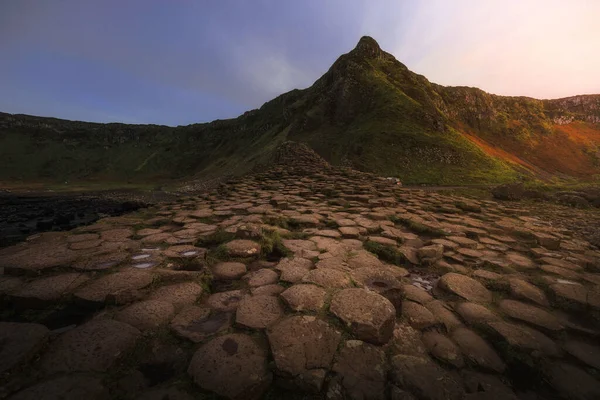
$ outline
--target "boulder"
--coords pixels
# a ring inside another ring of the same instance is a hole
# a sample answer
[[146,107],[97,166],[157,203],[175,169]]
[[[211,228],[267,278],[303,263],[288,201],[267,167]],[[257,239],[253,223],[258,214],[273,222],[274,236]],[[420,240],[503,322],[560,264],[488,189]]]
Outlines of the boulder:
[[352,333],[358,339],[375,344],[385,344],[392,337],[395,320],[396,311],[391,302],[379,294],[363,289],[344,289],[334,295],[331,302],[330,311],[339,318],[346,323]]
[[40,361],[40,368],[48,374],[75,372],[103,372],[108,370],[122,354],[133,348],[140,335],[140,330],[122,322],[106,319],[94,319],[82,325],[61,335],[54,341],[43,355]]
[[267,365],[267,350],[255,342],[250,336],[242,334],[228,334],[211,340],[196,351],[189,365],[188,372],[196,384],[202,388],[213,392],[229,399],[260,399],[271,383],[272,377]]
[[465,275],[454,273],[448,273],[443,275],[438,282],[438,286],[443,289],[455,294],[471,302],[484,303],[490,303],[492,299],[492,293],[479,282]]
[[50,331],[44,326],[39,324],[29,323],[0,322],[0,374],[8,372],[14,368],[27,362],[42,348],[47,341]]
[[386,376],[387,365],[385,352],[379,347],[356,340],[349,340],[344,343],[333,367],[333,371],[336,375],[332,380],[329,385],[327,393],[327,398],[332,400],[353,399],[382,399],[386,398],[385,394]]
[[293,316],[282,320],[267,330],[268,338],[275,363],[276,373],[288,385],[306,391],[317,392],[321,390],[326,374],[329,369],[341,338],[341,333],[328,323],[313,316]]
[[265,328],[272,324],[284,315],[284,310],[278,298],[274,296],[264,295],[257,295],[253,296],[247,296],[240,302],[236,312],[236,323],[248,328],[259,329]]

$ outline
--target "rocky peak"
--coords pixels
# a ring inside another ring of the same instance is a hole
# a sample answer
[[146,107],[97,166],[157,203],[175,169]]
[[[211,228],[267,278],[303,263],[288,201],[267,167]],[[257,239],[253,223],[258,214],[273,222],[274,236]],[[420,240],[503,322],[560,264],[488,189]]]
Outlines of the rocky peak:
[[357,55],[367,58],[377,58],[381,57],[385,54],[380,47],[376,40],[369,36],[362,36],[355,48],[352,52]]
[[288,167],[302,167],[310,169],[322,169],[330,167],[329,163],[322,158],[317,153],[304,143],[302,143],[291,141],[285,141],[278,146],[273,153],[271,162],[275,165],[284,165]]

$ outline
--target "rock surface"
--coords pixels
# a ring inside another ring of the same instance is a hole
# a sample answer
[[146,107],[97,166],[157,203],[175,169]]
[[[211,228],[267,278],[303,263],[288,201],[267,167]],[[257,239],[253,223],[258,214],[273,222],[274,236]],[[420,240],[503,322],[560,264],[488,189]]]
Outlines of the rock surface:
[[250,336],[241,334],[229,334],[214,339],[202,346],[194,355],[189,366],[188,371],[196,384],[204,389],[212,391],[222,396],[233,399],[260,399],[269,386],[272,376],[267,367],[267,351],[256,343]]
[[42,398],[47,393],[58,398],[116,398],[178,400],[219,396],[227,398],[429,399],[500,400],[594,397],[599,371],[597,339],[600,335],[600,250],[576,226],[596,226],[593,213],[546,204],[465,198],[448,190],[405,188],[371,174],[319,163],[303,150],[282,158],[293,162],[268,166],[249,175],[233,177],[200,194],[182,195],[139,212],[104,218],[70,232],[47,232],[0,250],[0,363],[3,373],[0,397]]
[[358,339],[371,343],[378,344],[385,344],[392,337],[396,311],[393,305],[385,298],[375,293],[362,289],[344,289],[334,295],[332,299],[330,309],[332,313],[341,319]]
[[134,346],[140,335],[140,331],[127,324],[117,321],[100,319],[91,321],[59,336],[51,345],[40,361],[40,366],[45,373],[50,374],[61,372],[103,372],[108,370],[122,354],[128,351]]
[[341,338],[341,333],[327,323],[313,316],[294,316],[281,321],[267,331],[268,337],[276,367],[276,374],[294,387],[311,392],[317,392],[321,390],[326,373],[330,366]]
[[5,373],[18,366],[28,361],[41,349],[48,339],[49,333],[48,329],[43,325],[28,323],[22,323],[0,322],[0,373]]

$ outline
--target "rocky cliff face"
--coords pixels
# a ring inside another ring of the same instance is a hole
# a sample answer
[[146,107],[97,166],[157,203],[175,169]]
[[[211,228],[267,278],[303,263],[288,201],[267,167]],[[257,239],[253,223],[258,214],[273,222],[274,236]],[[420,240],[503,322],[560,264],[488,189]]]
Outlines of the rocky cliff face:
[[141,180],[212,176],[243,173],[270,160],[270,154],[277,145],[287,140],[306,143],[329,162],[385,175],[394,175],[409,183],[453,184],[458,183],[494,183],[516,180],[523,175],[573,177],[586,180],[600,173],[600,95],[589,95],[550,100],[492,95],[476,88],[443,86],[431,83],[424,77],[414,73],[388,53],[382,50],[374,39],[364,36],[353,50],[339,58],[325,74],[308,89],[291,91],[235,119],[172,128],[154,125],[100,124],[19,115],[0,114],[0,179],[90,179]]

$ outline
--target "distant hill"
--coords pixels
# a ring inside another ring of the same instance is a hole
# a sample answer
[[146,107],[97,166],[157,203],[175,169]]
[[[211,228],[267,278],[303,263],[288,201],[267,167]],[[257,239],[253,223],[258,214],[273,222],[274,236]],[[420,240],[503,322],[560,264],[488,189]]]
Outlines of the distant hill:
[[339,57],[327,72],[307,89],[290,91],[237,118],[174,128],[154,125],[100,124],[0,113],[0,181],[16,181],[108,180],[136,182],[211,177],[227,174],[241,174],[268,161],[275,147],[287,139],[306,143],[333,165],[344,165],[387,176],[397,176],[407,184],[465,184],[510,182],[525,177],[591,180],[600,178],[600,95],[586,95],[550,100],[492,95],[474,87],[446,87],[429,82],[425,77],[412,72],[390,54],[382,51],[374,39],[364,36],[352,51]]

